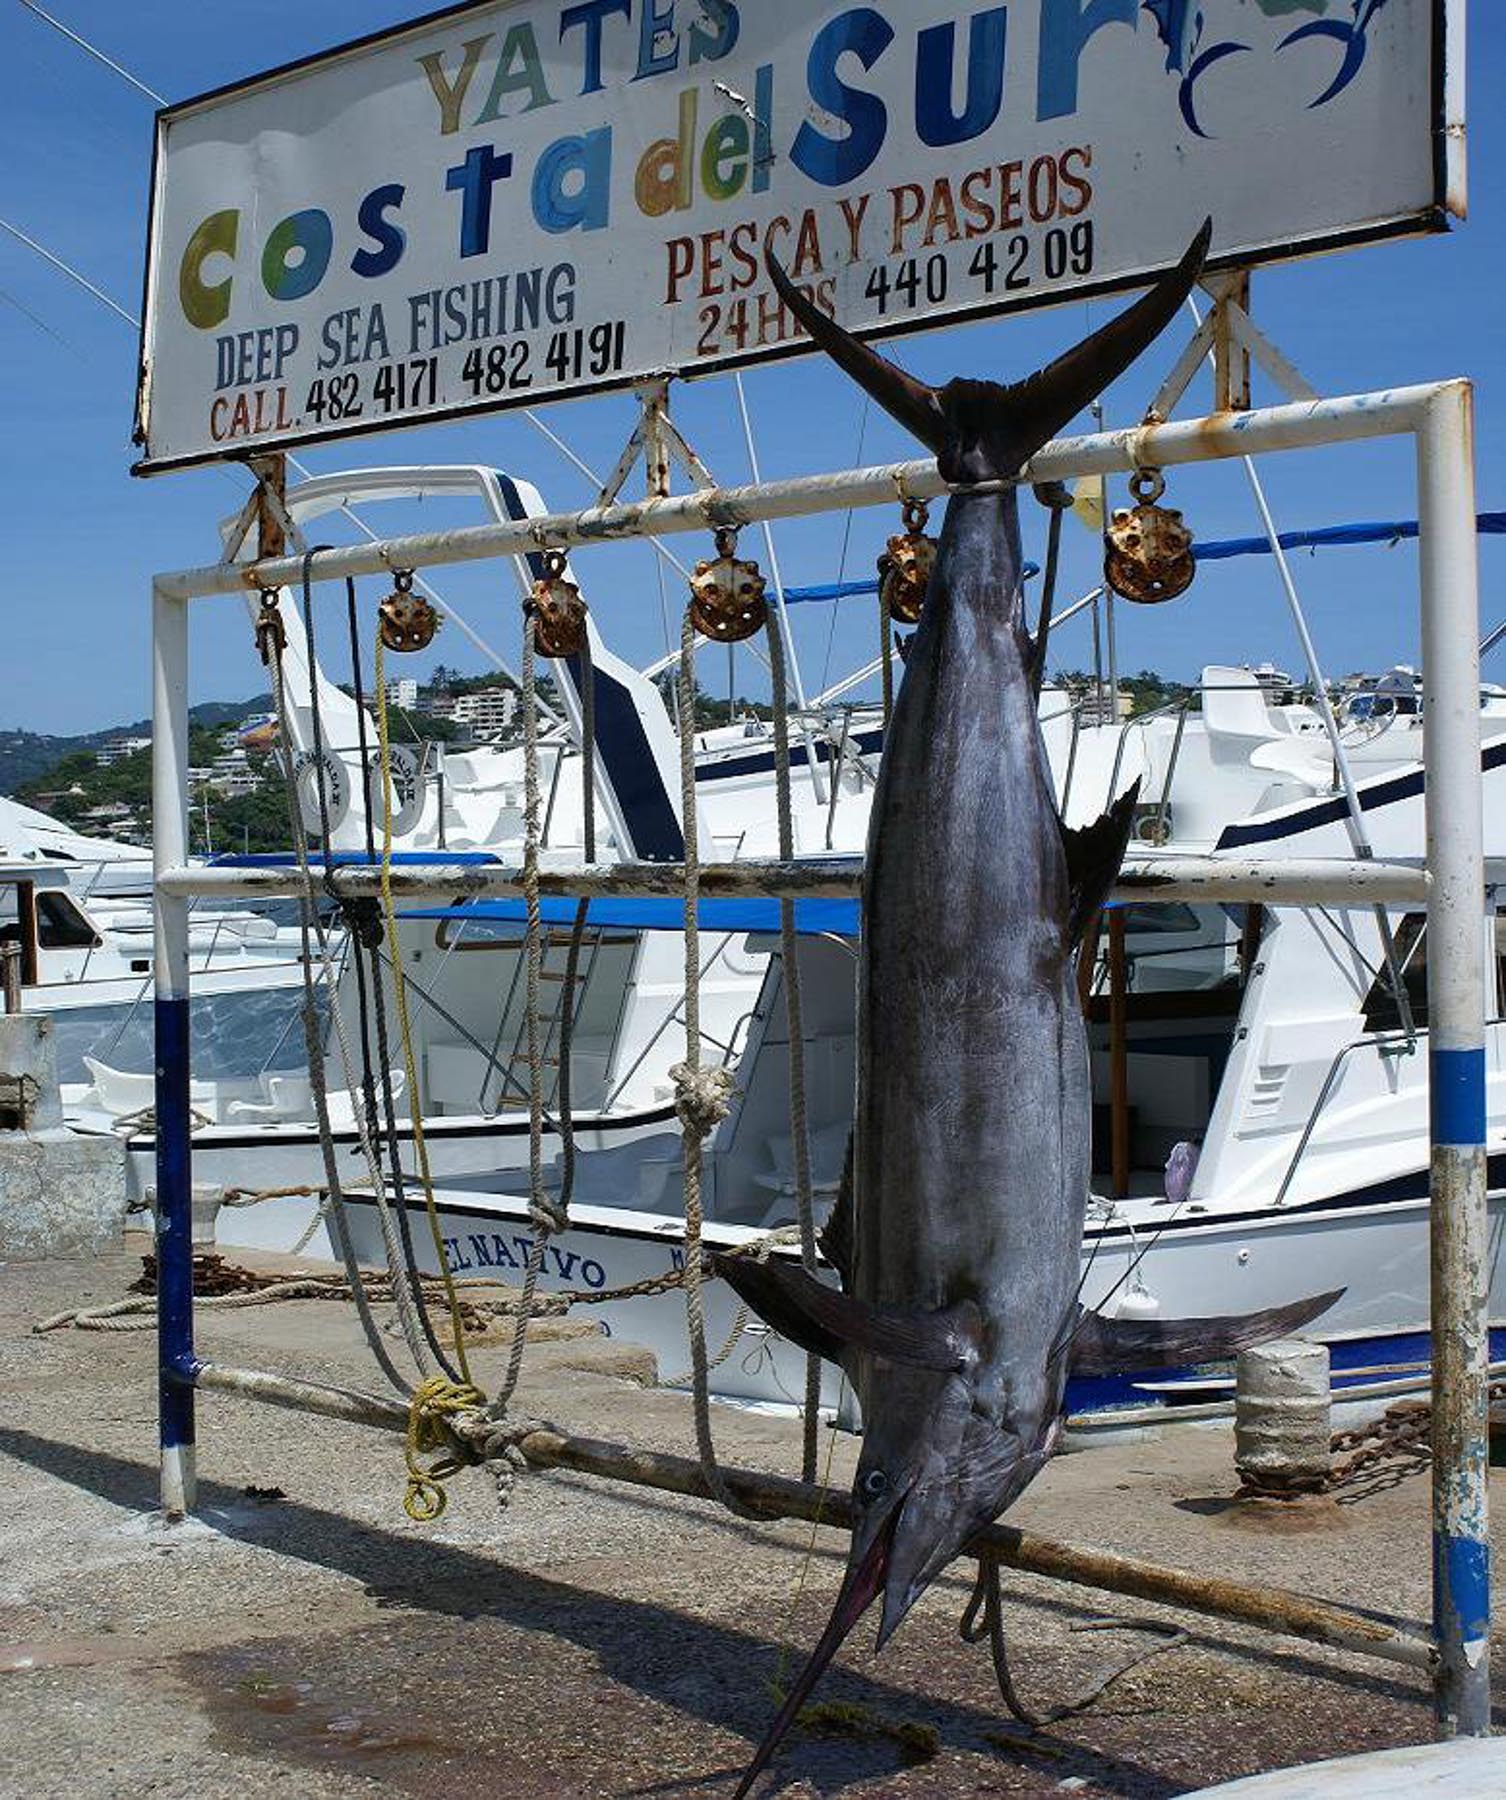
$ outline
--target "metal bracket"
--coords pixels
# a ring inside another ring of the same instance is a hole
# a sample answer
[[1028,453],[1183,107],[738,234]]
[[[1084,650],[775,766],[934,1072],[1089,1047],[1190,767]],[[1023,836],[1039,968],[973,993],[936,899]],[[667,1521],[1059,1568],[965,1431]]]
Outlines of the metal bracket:
[[1206,360],[1212,358],[1215,384],[1216,411],[1248,411],[1251,406],[1251,364],[1256,362],[1289,400],[1310,402],[1319,398],[1317,391],[1255,325],[1250,315],[1250,271],[1236,270],[1207,277],[1202,286],[1213,302],[1212,309],[1192,337],[1152,402],[1150,413],[1157,421],[1169,418]]
[[639,459],[644,461],[648,498],[661,500],[670,496],[673,464],[678,463],[688,475],[697,490],[715,488],[715,479],[670,417],[670,390],[669,377],[652,380],[635,390],[640,406],[640,418],[609,480],[601,491],[598,504],[604,508],[615,503]]
[[236,561],[254,530],[256,535],[256,557],[258,561],[286,556],[289,544],[300,553],[306,548],[304,535],[287,508],[287,459],[281,452],[247,459],[246,466],[257,483],[224,541],[222,560],[228,563]]

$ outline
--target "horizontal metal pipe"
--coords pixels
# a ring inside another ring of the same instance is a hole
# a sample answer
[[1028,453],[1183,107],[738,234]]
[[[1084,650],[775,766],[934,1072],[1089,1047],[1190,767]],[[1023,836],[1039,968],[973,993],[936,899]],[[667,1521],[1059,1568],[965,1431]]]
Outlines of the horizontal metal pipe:
[[[1153,856],[1126,861],[1112,895],[1116,900],[1211,901],[1306,905],[1426,905],[1430,880],[1424,869],[1401,864],[1330,859],[1250,859],[1230,857]],[[706,898],[845,898],[861,892],[862,858],[836,857],[788,862],[759,859],[703,865],[698,875],[701,892]],[[483,897],[517,897],[523,893],[523,869],[498,865],[454,865],[439,860],[427,865],[405,864],[391,871],[391,892],[405,904],[442,904]],[[682,864],[603,864],[542,870],[538,881],[544,898],[682,898]],[[172,897],[267,898],[295,896],[300,890],[300,876],[290,868],[189,867],[166,870],[158,881],[159,891]],[[346,866],[334,871],[333,886],[344,898],[365,899],[381,894],[380,870]]]
[[406,1433],[410,1410],[404,1403],[348,1389],[297,1380],[276,1374],[201,1361],[193,1367],[192,1376],[179,1377],[190,1385],[236,1395],[286,1409],[379,1429]]
[[[1278,1588],[1255,1587],[1214,1576],[1170,1568],[1112,1552],[1052,1540],[1008,1526],[995,1525],[978,1534],[969,1547],[1018,1570],[1218,1618],[1424,1670],[1431,1667],[1434,1649],[1428,1640],[1385,1621]],[[560,1469],[695,1498],[712,1498],[700,1465],[692,1459],[564,1434],[547,1427],[531,1432],[520,1445],[529,1463],[537,1469]],[[399,1433],[407,1432],[408,1410],[401,1402],[221,1365],[200,1364],[196,1384],[287,1408]],[[769,1519],[795,1518],[848,1528],[852,1520],[851,1499],[846,1493],[760,1472],[723,1466],[722,1475],[734,1495]]]
[[[327,580],[482,560],[551,547],[580,547],[632,537],[657,537],[867,506],[893,505],[899,496],[934,500],[950,490],[933,459],[587,509],[579,512],[332,548],[315,558],[314,578]],[[1458,383],[1441,383],[1093,434],[1048,444],[1019,474],[1020,484],[1252,455],[1413,432],[1420,426],[1431,402]],[[156,589],[165,598],[181,600],[260,588],[280,588],[302,578],[301,558],[283,557],[256,563],[215,565],[157,576]]]

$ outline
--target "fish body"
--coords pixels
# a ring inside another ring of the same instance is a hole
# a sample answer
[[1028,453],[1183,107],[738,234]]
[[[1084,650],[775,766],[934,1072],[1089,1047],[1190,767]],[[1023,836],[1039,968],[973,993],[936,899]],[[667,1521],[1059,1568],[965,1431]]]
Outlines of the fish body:
[[[926,1313],[970,1309],[977,1327],[965,1371],[904,1368],[879,1351],[860,1350],[848,1360],[867,1426],[864,1463],[907,1489],[906,1507],[925,1508],[934,1482],[956,1483],[959,1464],[973,1496],[905,1581],[893,1569],[885,1605],[895,1624],[916,1586],[957,1553],[978,1516],[995,1517],[1040,1464],[1060,1407],[1067,1361],[1053,1354],[1074,1305],[1089,1179],[1087,1042],[1076,986],[1071,873],[1039,727],[1032,650],[1022,615],[1020,538],[1016,490],[952,500],[933,581],[894,710],[874,803],[864,882],[852,1292],[863,1303]],[[914,1414],[944,1419],[943,1431],[916,1431]]]
[[1031,640],[1023,619],[1017,477],[1031,455],[1125,369],[1181,308],[1207,255],[1211,221],[1173,272],[1124,314],[1035,376],[1010,386],[959,379],[936,391],[903,374],[817,311],[770,258],[779,295],[822,348],[937,454],[951,497],[922,621],[911,642],[874,799],[864,882],[855,1139],[848,1180],[821,1242],[843,1285],[838,1291],[784,1262],[724,1258],[718,1270],[777,1332],[843,1367],[861,1399],[864,1438],[853,1488],[853,1533],[847,1573],[828,1626],[737,1791],[745,1795],[848,1631],[882,1597],[881,1645],[932,1580],[1024,1489],[1053,1452],[1067,1373],[1182,1365],[1296,1330],[1337,1296],[1237,1319],[1114,1322],[1077,1305],[1092,1133],[1088,1054],[1074,971],[1083,933],[1107,897],[1125,849],[1137,794],[1132,788],[1094,825],[1071,831],[1061,821],[1037,720],[1042,643]]

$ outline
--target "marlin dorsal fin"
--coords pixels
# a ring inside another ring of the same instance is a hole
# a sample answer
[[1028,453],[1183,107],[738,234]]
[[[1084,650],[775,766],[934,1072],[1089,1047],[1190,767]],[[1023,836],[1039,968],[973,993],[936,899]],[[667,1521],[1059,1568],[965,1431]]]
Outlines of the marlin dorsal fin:
[[1138,779],[1106,812],[1088,826],[1079,828],[1059,827],[1067,859],[1072,905],[1068,922],[1068,942],[1074,946],[1083,938],[1092,920],[1107,899],[1124,859],[1141,788]]
[[721,1255],[713,1258],[715,1270],[773,1330],[812,1353],[841,1365],[850,1351],[869,1352],[900,1363],[948,1372],[968,1368],[977,1358],[981,1328],[976,1307],[969,1302],[936,1312],[914,1312],[874,1305],[822,1283],[797,1266],[780,1261]]
[[821,1253],[838,1272],[844,1289],[850,1291],[853,1285],[854,1261],[854,1226],[855,1132],[849,1132],[843,1170],[836,1201],[825,1225],[819,1233],[818,1242]]
[[1242,1351],[1299,1331],[1333,1306],[1346,1290],[1337,1290],[1280,1307],[1233,1316],[1165,1320],[1109,1319],[1090,1311],[1082,1314],[1069,1349],[1069,1371],[1075,1375],[1107,1375],[1176,1367],[1233,1357]]

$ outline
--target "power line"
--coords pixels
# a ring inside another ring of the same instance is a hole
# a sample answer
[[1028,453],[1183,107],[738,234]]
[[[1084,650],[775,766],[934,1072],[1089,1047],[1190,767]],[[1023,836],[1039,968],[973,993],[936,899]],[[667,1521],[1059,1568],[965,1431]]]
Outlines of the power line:
[[[140,320],[76,269],[7,219],[0,215],[0,230],[4,230],[94,297],[134,329],[140,329]],[[22,4],[28,4],[30,0],[22,0]]]
[[160,107],[168,104],[165,98],[156,92],[90,42],[46,11],[33,0],[19,0],[22,6],[91,57],[102,64]]

